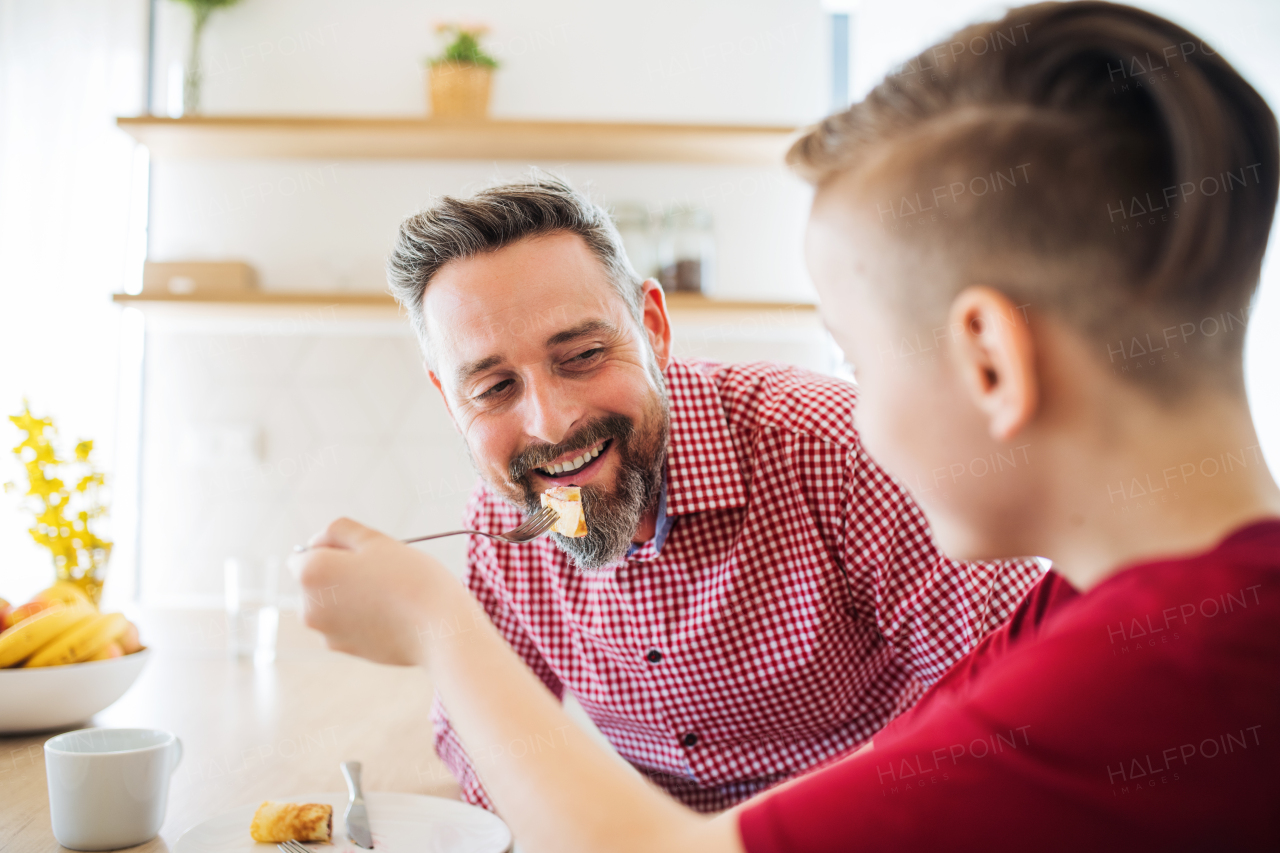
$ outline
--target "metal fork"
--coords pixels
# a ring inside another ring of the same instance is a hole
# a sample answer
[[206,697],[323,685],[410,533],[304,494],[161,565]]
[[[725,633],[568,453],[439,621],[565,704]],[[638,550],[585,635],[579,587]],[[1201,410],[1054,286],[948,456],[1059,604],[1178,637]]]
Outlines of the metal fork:
[[277,844],[277,848],[284,853],[315,853],[314,850],[295,840],[287,840],[287,841]]
[[[481,531],[464,529],[400,540],[403,544],[408,544],[457,535],[471,534],[484,536],[515,544],[521,544],[535,539],[549,531],[555,524],[558,519],[558,513],[551,507],[545,507],[530,516],[518,527],[503,533],[488,533]],[[308,547],[301,545],[294,545],[294,551],[300,553],[306,551]]]
[[495,534],[472,530],[459,530],[400,540],[406,544],[463,534],[481,535],[515,544],[527,542],[537,538],[551,529],[558,520],[558,514],[553,507],[545,507],[527,518],[521,525],[507,532]]

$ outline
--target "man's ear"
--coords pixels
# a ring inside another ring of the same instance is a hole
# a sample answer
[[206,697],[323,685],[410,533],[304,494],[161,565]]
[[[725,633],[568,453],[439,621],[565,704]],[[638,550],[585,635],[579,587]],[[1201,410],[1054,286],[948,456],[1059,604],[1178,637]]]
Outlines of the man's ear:
[[950,308],[949,328],[958,331],[952,338],[952,355],[971,400],[987,418],[991,436],[998,441],[1006,441],[1018,433],[1035,415],[1038,404],[1039,382],[1036,370],[1036,356],[1025,305],[1017,305],[1002,293],[990,287],[977,286],[966,289],[956,296]]
[[440,394],[452,423],[457,431],[461,434],[461,430],[454,415],[447,396],[444,391],[442,384],[439,378],[430,367],[425,358],[423,362],[424,369],[427,373],[432,383]]
[[664,294],[658,282],[649,278],[643,284],[642,324],[656,358],[659,369],[664,372],[670,361],[671,330]]

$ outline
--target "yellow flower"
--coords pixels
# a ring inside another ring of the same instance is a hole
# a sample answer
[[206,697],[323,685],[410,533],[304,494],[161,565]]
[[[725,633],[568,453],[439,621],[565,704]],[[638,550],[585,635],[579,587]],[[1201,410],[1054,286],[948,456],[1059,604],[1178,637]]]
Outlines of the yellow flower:
[[[56,436],[56,429],[51,418],[35,418],[24,399],[24,411],[9,420],[27,436],[12,449],[27,473],[26,507],[34,516],[35,525],[28,530],[33,540],[50,551],[57,577],[79,584],[95,602],[99,599],[106,564],[113,544],[91,530],[91,520],[107,516],[107,505],[100,491],[107,485],[104,473],[95,469],[92,459],[93,442],[88,440],[77,443],[74,448],[74,460],[59,460],[53,441]],[[57,475],[64,470],[74,475],[74,490],[68,489],[64,480]],[[13,485],[6,483],[6,491]]]

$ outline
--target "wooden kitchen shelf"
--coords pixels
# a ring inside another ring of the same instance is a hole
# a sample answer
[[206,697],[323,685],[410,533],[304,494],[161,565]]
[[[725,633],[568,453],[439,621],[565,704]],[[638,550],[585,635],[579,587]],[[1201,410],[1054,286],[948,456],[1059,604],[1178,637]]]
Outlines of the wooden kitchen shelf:
[[220,295],[214,294],[177,295],[163,294],[130,294],[120,293],[112,294],[112,301],[119,303],[136,303],[254,305],[360,305],[396,307],[396,302],[389,294],[377,292],[356,293],[348,292],[333,292],[258,291],[250,293]]
[[251,157],[448,159],[483,160],[675,162],[778,166],[797,131],[796,127],[719,125],[386,118],[223,116],[171,118],[144,116],[117,118],[117,125],[162,158],[246,158]]
[[[259,291],[247,294],[221,295],[113,294],[112,301],[123,304],[148,303],[206,305],[283,305],[306,306],[311,305],[368,306],[398,308],[396,301],[387,293]],[[796,310],[813,313],[817,307],[811,303],[791,303],[771,301],[721,300],[694,294],[667,294],[667,306],[674,311],[696,310],[717,311],[763,311]]]

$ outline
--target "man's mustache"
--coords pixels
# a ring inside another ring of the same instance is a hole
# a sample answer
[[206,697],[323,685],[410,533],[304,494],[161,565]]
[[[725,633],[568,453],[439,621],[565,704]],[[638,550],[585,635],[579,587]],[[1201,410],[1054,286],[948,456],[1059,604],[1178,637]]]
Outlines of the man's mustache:
[[620,414],[613,414],[588,423],[568,438],[554,445],[544,444],[530,446],[512,458],[509,463],[508,476],[512,483],[520,482],[532,469],[541,467],[568,453],[587,449],[609,438],[617,439],[620,445],[625,445],[634,432],[634,425],[630,419]]

